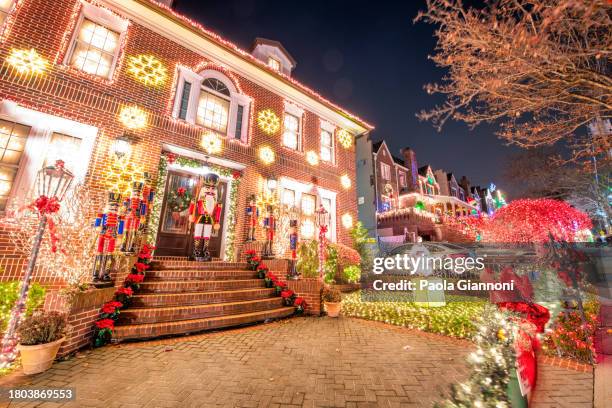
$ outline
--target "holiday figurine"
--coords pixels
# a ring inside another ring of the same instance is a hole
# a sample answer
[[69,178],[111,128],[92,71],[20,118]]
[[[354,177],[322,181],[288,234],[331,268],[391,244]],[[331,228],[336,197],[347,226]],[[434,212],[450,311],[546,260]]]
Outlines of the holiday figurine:
[[263,227],[266,233],[266,240],[265,240],[262,252],[262,257],[270,259],[274,257],[273,249],[273,245],[276,228],[276,219],[274,213],[274,207],[269,204],[266,207],[266,215],[263,221]]
[[132,190],[130,198],[125,202],[126,214],[126,234],[125,239],[121,248],[122,252],[131,253],[135,252],[136,237],[139,230],[141,220],[141,216],[140,212],[141,208],[141,199],[144,183],[139,181],[134,181],[132,184]]
[[259,214],[259,209],[256,203],[256,197],[253,193],[249,198],[248,204],[246,210],[246,214],[248,218],[248,225],[249,225],[246,242],[251,242],[256,240],[256,228],[258,220]]
[[222,206],[217,199],[217,189],[219,182],[219,176],[212,173],[208,173],[200,178],[199,185],[199,190],[196,195],[197,199],[191,203],[189,208],[190,222],[194,223],[194,233],[193,258],[197,261],[210,261],[212,258],[209,249],[209,241],[214,228],[216,232],[220,226],[219,221],[220,219]]
[[[99,234],[97,242],[96,255],[93,268],[93,281],[110,281],[110,270],[112,265],[112,259],[117,245],[117,241],[121,239],[124,231],[124,221],[118,213],[121,194],[114,192],[109,192],[107,210],[103,213],[98,214],[94,226],[99,230]],[[111,265],[107,265],[110,259]]]
[[291,252],[292,262],[291,269],[289,275],[290,279],[298,279],[298,273],[296,267],[297,250],[298,240],[298,219],[291,219],[289,222],[289,245]]

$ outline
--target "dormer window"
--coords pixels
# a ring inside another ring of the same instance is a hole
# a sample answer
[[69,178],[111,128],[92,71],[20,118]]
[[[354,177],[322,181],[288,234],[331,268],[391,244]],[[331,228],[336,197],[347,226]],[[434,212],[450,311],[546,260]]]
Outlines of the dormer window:
[[173,117],[213,130],[230,138],[240,140],[246,143],[248,139],[248,118],[251,101],[249,97],[241,93],[231,80],[219,70],[207,69],[199,73],[195,73],[183,67],[179,67],[179,75],[174,102]]
[[281,67],[281,64],[279,60],[273,57],[268,57],[268,66],[274,70],[276,71],[280,71]]

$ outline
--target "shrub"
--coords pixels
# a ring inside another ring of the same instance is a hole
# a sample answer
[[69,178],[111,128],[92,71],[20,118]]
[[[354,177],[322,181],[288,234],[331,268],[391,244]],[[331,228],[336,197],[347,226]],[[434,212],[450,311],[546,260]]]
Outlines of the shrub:
[[60,339],[64,334],[67,321],[66,315],[58,312],[37,312],[23,321],[20,325],[17,332],[20,339],[20,344],[25,345],[36,345],[49,343]]
[[[20,285],[19,281],[0,282],[0,333],[4,331],[10,318],[10,313],[15,304],[19,294]],[[44,303],[45,293],[45,289],[37,283],[33,283],[30,287],[26,306],[25,317],[30,316],[34,310],[40,307]]]
[[324,266],[324,282],[328,284],[333,283],[336,273],[338,270],[338,252],[334,245],[329,245],[327,248],[327,255]]
[[351,283],[355,283],[359,281],[361,276],[361,270],[359,266],[355,265],[349,265],[344,267],[343,271],[343,275],[347,282]]
[[341,294],[339,290],[334,288],[326,287],[323,291],[322,296],[322,300],[327,303],[334,303],[341,302],[342,299]]
[[300,244],[298,250],[298,257],[296,267],[299,273],[306,278],[318,277],[318,269],[319,265],[318,254],[318,242],[314,240],[305,241]]
[[367,230],[361,222],[357,222],[355,226],[348,232],[353,242],[353,247],[359,254],[361,258],[361,262],[359,264],[361,268],[361,272],[365,274],[372,270],[372,254],[368,245],[369,234]]
[[361,261],[361,257],[358,251],[352,248],[342,244],[337,243],[333,243],[328,246],[328,257],[329,255],[329,249],[334,248],[338,255],[338,262],[339,266],[344,267],[350,265],[359,265]]

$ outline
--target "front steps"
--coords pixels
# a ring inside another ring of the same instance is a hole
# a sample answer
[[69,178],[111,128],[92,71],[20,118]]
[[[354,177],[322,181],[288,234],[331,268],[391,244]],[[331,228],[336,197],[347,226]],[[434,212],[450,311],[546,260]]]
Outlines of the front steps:
[[258,279],[254,271],[247,270],[245,263],[230,263],[215,261],[206,263],[192,262],[178,258],[153,261],[151,270],[147,271],[145,280],[133,297],[131,307],[122,310],[115,326],[113,337],[116,341],[153,338],[165,336],[186,334],[209,330],[262,322],[266,320],[288,317],[294,313],[295,308],[284,306],[281,298],[274,295],[274,289],[265,288],[263,279]]

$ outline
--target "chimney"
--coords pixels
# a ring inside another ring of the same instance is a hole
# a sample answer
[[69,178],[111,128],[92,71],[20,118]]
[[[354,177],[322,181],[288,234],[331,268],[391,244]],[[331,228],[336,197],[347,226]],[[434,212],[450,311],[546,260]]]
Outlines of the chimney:
[[416,153],[408,147],[400,150],[403,157],[406,166],[409,170],[409,179],[410,183],[409,188],[413,191],[416,189],[418,177],[418,165],[416,157]]
[[461,179],[459,183],[460,186],[465,190],[466,194],[466,199],[471,197],[471,188],[470,190],[471,184],[467,177],[464,174]]

